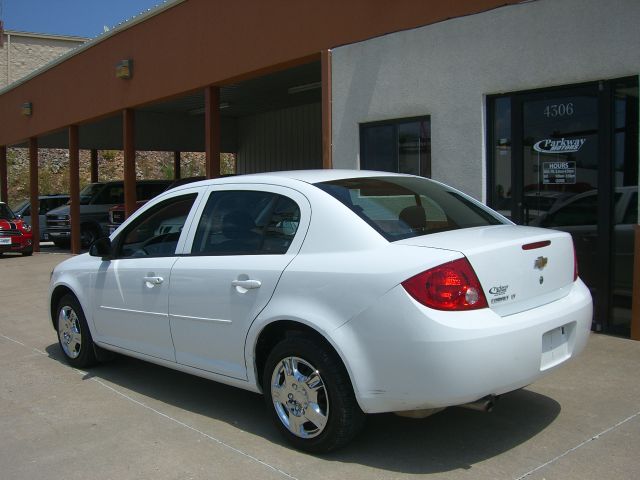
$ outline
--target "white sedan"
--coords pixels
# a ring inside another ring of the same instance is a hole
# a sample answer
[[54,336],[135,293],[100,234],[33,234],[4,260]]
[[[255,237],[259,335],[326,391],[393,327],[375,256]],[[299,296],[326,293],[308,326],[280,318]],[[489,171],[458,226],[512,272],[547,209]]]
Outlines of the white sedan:
[[492,397],[524,387],[579,353],[588,341],[593,304],[588,290],[579,278],[570,234],[546,229],[517,226],[465,194],[437,182],[418,177],[366,171],[324,170],[283,172],[223,178],[184,185],[156,197],[123,223],[110,237],[96,240],[89,253],[64,261],[53,271],[50,287],[51,318],[67,361],[75,367],[86,367],[105,357],[110,350],[263,394],[277,427],[296,448],[321,453],[343,446],[361,429],[366,413],[391,412],[420,417],[455,404],[488,409]]

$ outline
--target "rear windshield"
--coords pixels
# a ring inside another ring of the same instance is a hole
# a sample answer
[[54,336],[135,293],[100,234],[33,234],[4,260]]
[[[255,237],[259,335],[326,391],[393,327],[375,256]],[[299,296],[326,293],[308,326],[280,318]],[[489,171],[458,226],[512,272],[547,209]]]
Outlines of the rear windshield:
[[317,183],[315,186],[330,194],[349,208],[389,241],[394,241],[439,232],[473,227],[502,224],[504,222],[488,209],[473,202],[451,189],[426,179],[415,177],[377,177],[348,179]]

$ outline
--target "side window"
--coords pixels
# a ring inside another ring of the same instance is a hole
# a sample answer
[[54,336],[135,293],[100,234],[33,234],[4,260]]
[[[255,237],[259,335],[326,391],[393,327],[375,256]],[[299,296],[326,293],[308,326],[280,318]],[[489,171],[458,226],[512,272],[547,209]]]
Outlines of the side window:
[[191,194],[166,200],[145,213],[123,233],[122,239],[118,245],[118,258],[133,258],[167,256],[173,255],[185,222],[191,208],[198,194]]
[[300,210],[297,204],[287,197],[269,192],[255,191],[224,191],[212,193],[205,207],[196,232],[191,254],[200,255],[241,255],[282,254],[286,253],[297,231],[300,219]]
[[93,204],[117,204],[124,203],[124,186],[117,184],[115,185],[109,185],[102,189],[102,190],[93,202]]
[[148,200],[153,198],[163,192],[167,188],[168,183],[154,182],[152,183],[138,183],[136,195],[138,200]]
[[427,177],[431,177],[431,147],[430,116],[407,118],[360,124],[360,148],[361,168],[368,170],[378,170],[391,172],[412,174]]
[[634,192],[631,196],[622,222],[624,224],[638,224],[638,193]]

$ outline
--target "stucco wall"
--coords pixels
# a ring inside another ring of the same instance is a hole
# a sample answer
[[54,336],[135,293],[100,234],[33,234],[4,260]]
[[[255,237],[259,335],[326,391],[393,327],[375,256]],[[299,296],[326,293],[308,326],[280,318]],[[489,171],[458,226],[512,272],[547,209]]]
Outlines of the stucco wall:
[[74,48],[83,42],[66,39],[58,39],[47,37],[27,36],[16,33],[6,32],[4,36],[4,43],[0,50],[0,89],[8,85],[8,84],[25,76],[54,59]]
[[359,168],[359,123],[431,114],[432,144],[432,176],[485,201],[485,96],[491,94],[640,74],[640,2],[635,0],[538,0],[393,34],[334,49],[332,55],[332,85],[333,163],[336,168]]

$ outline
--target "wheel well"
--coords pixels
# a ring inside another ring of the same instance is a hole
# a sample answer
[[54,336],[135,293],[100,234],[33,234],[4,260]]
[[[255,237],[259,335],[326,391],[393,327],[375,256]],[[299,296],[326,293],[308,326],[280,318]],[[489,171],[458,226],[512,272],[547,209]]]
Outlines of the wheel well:
[[57,331],[56,318],[56,310],[59,302],[65,295],[69,294],[75,296],[72,290],[65,286],[59,286],[54,289],[51,296],[50,313],[51,320],[54,328]]
[[320,333],[309,326],[293,321],[280,320],[270,324],[261,332],[256,343],[255,354],[255,360],[257,379],[258,384],[262,387],[262,381],[264,370],[268,356],[276,344],[287,337],[299,335],[305,335],[314,337],[319,342],[335,354],[337,358],[341,360],[339,355],[329,341]]

